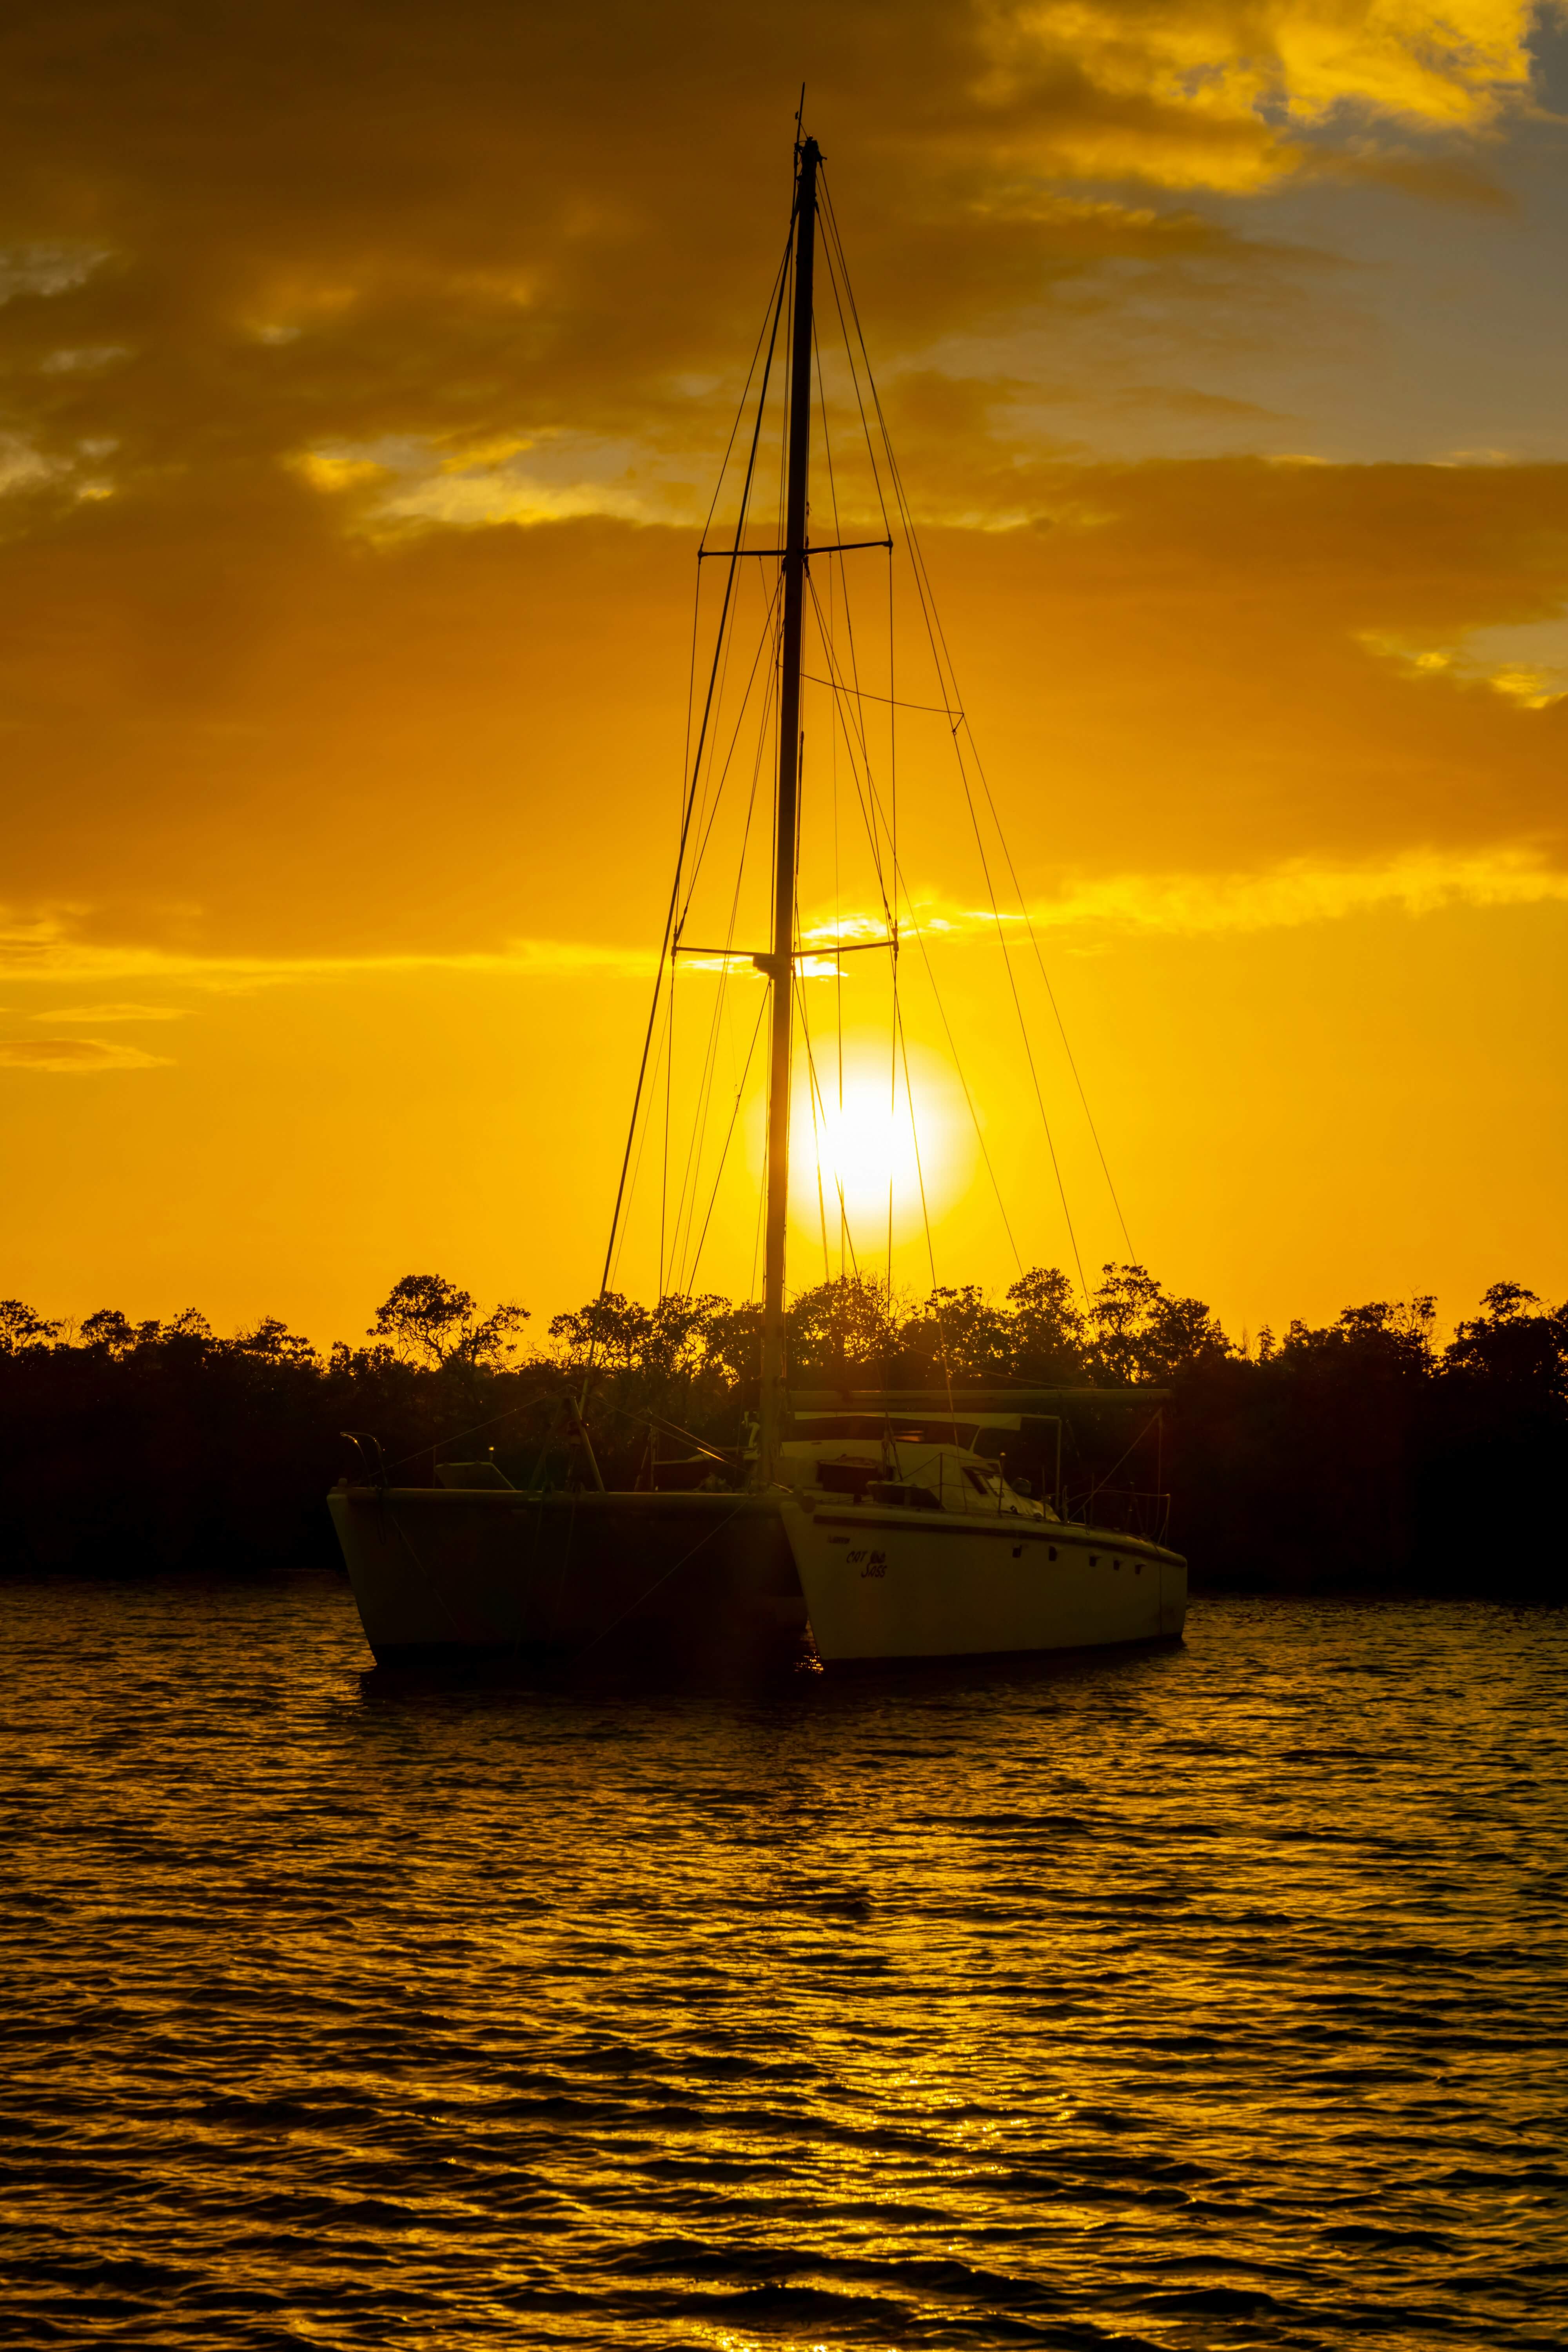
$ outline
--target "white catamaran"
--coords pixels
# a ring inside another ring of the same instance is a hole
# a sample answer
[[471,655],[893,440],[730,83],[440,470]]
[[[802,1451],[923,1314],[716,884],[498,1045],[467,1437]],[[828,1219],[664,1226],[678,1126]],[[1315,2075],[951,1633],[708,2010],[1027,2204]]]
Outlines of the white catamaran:
[[[823,191],[817,142],[797,137],[790,234],[771,307],[774,343],[789,310],[782,547],[746,543],[747,509],[767,389],[766,367],[725,591],[720,645],[740,563],[761,557],[774,572],[771,722],[777,742],[769,949],[753,954],[683,949],[679,860],[660,971],[684,950],[757,967],[769,987],[761,1393],[752,1444],[741,1455],[713,1454],[703,1489],[607,1491],[577,1404],[579,1480],[560,1489],[514,1487],[490,1462],[437,1464],[434,1486],[394,1486],[384,1475],[340,1484],[329,1499],[367,1639],[381,1664],[472,1656],[662,1652],[689,1662],[791,1659],[812,1648],[822,1663],[1047,1651],[1179,1638],[1186,1607],[1186,1563],[1161,1542],[1161,1518],[1132,1533],[1064,1512],[1059,1472],[1061,1412],[1074,1393],[1104,1407],[1118,1391],[791,1392],[786,1358],[785,1265],[793,1051],[801,972],[824,949],[802,947],[797,911],[803,632],[814,556],[840,556],[860,541],[813,548],[808,532],[813,405],[814,279]],[[1050,1501],[1005,1475],[1005,1454],[1027,1426],[1056,1429],[1058,1473]],[[691,772],[680,853],[685,857],[707,719]],[[897,957],[899,927],[890,910],[884,945]],[[1146,1389],[1122,1401],[1159,1402]]]

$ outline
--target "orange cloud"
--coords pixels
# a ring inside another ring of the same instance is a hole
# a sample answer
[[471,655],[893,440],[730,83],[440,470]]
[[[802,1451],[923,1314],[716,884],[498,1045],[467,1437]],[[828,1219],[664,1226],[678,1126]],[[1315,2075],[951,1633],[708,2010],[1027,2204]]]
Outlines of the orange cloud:
[[[655,941],[679,761],[690,614],[690,537],[596,520],[502,532],[439,530],[380,547],[345,539],[300,486],[274,504],[158,509],[155,562],[150,512],[110,500],[40,541],[0,547],[0,677],[10,718],[7,871],[19,919],[10,959],[94,987],[215,966],[510,955],[510,941],[576,941],[615,958]],[[1167,877],[1269,876],[1396,872],[1410,858],[1458,872],[1508,859],[1564,863],[1561,782],[1568,701],[1500,688],[1510,666],[1545,677],[1548,638],[1568,600],[1568,467],[1279,467],[1243,460],[1129,467],[1020,467],[968,429],[945,466],[949,496],[984,511],[1005,486],[1028,524],[931,532],[928,549],[958,655],[970,718],[1007,816],[1033,903],[1141,875],[1156,898]],[[960,904],[974,885],[921,856],[949,793],[942,724],[912,717],[905,727],[911,889]],[[1480,648],[1429,669],[1383,646]],[[942,425],[937,415],[917,456],[931,471]],[[903,675],[915,700],[919,644],[911,639]]]
[[1247,189],[1301,165],[1304,152],[1290,131],[1342,118],[1367,128],[1379,122],[1425,131],[1482,129],[1529,89],[1532,65],[1528,42],[1536,10],[1523,0],[1247,0],[1247,5],[1207,0],[1175,8],[1121,0],[998,0],[984,13],[992,66],[978,86],[983,100],[1009,110],[1042,105],[1047,89],[1068,70],[1079,75],[1101,103],[1046,133],[1054,163],[1110,177],[1131,172],[1173,183]]
[[53,1074],[88,1076],[111,1071],[168,1066],[168,1058],[147,1053],[128,1045],[95,1039],[64,1038],[0,1042],[0,1066]]

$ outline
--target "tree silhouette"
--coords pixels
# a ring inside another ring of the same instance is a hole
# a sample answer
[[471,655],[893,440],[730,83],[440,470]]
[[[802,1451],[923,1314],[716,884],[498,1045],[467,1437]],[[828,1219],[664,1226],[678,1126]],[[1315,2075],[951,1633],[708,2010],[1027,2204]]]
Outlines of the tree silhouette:
[[0,1354],[16,1355],[26,1349],[47,1345],[60,1331],[61,1326],[39,1316],[20,1299],[0,1299]]
[[797,1380],[811,1374],[826,1378],[834,1387],[865,1386],[884,1376],[900,1346],[900,1320],[882,1285],[863,1275],[848,1275],[816,1285],[798,1294],[786,1314],[791,1371]]
[[[1201,1300],[1173,1296],[1140,1264],[1109,1265],[1085,1313],[1060,1268],[1034,1267],[995,1300],[974,1286],[948,1286],[911,1303],[862,1276],[806,1289],[790,1307],[792,1377],[801,1386],[941,1388],[943,1382],[1087,1387],[1090,1400],[1068,1408],[1075,1483],[1148,1484],[1143,1470],[1121,1471],[1130,1432],[1125,1411],[1092,1390],[1152,1383],[1170,1390],[1161,1461],[1174,1500],[1171,1533],[1202,1584],[1270,1589],[1478,1591],[1550,1599],[1561,1594],[1560,1496],[1568,1475],[1568,1316],[1517,1282],[1498,1282],[1442,1348],[1430,1298],[1372,1301],[1238,1349]],[[524,1310],[508,1303],[482,1316],[471,1293],[438,1276],[407,1276],[392,1287],[363,1347],[335,1346],[328,1360],[274,1317],[223,1339],[197,1311],[139,1322],[104,1307],[74,1326],[56,1324],[19,1299],[0,1301],[0,1559],[22,1571],[114,1563],[117,1573],[167,1567],[262,1572],[286,1559],[336,1560],[321,1496],[346,1463],[341,1431],[374,1429],[403,1476],[423,1484],[439,1454],[483,1423],[510,1475],[530,1482],[593,1351],[595,1452],[610,1483],[629,1487],[646,1454],[650,1412],[728,1449],[756,1401],[761,1313],[754,1303],[670,1296],[650,1307],[614,1293],[552,1322],[549,1350],[523,1349]],[[559,1445],[561,1478],[585,1476],[583,1463]]]
[[937,1287],[904,1321],[900,1336],[902,1355],[910,1386],[940,1388],[952,1382],[980,1382],[1009,1378],[1012,1368],[1012,1318],[991,1306],[978,1286]]
[[1500,1384],[1544,1406],[1568,1401],[1568,1304],[1552,1313],[1535,1293],[1510,1282],[1492,1286],[1483,1296],[1483,1315],[1462,1323],[1443,1359],[1445,1376]]
[[111,1357],[118,1358],[126,1354],[138,1344],[138,1339],[156,1331],[156,1324],[145,1324],[138,1329],[120,1309],[100,1309],[86,1318],[79,1328],[79,1342],[84,1348],[100,1349]]
[[1032,1384],[1066,1384],[1083,1379],[1089,1339],[1085,1322],[1068,1277],[1060,1268],[1036,1266],[1011,1286],[1005,1295],[1010,1314],[1012,1360],[1016,1377]]
[[316,1365],[320,1360],[318,1352],[310,1341],[302,1335],[290,1332],[282,1321],[274,1318],[265,1318],[251,1331],[237,1335],[233,1344],[237,1350],[271,1363],[287,1362],[303,1365]]
[[569,1364],[585,1365],[591,1358],[610,1367],[628,1371],[639,1363],[652,1330],[653,1319],[647,1308],[618,1292],[606,1292],[578,1309],[555,1315],[548,1327],[550,1337],[560,1344]]
[[518,1336],[530,1312],[515,1303],[503,1303],[481,1320],[474,1296],[436,1274],[402,1276],[377,1310],[368,1336],[387,1341],[400,1360],[422,1362],[438,1370],[450,1365],[497,1368],[515,1352]]

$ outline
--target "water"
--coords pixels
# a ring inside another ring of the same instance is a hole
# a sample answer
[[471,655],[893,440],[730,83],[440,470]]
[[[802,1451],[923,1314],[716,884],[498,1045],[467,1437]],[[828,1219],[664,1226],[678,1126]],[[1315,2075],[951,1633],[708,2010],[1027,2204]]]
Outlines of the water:
[[4,1893],[5,2341],[163,2347],[1087,2347],[1546,2346],[1563,2342],[1562,2221],[1564,1617],[1468,1606],[1222,1601],[1195,1608],[1184,1651],[1072,1664],[799,1682],[763,1697],[392,1686],[372,1672],[343,1589],[119,1590],[6,1588]]

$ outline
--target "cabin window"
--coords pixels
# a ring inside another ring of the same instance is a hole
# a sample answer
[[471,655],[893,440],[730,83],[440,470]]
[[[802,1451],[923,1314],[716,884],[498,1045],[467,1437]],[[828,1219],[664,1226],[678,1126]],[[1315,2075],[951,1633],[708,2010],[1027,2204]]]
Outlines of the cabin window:
[[920,1509],[940,1510],[942,1507],[938,1496],[925,1486],[910,1483],[876,1480],[867,1489],[868,1497],[872,1503]]
[[963,1474],[971,1487],[983,1494],[987,1494],[991,1491],[988,1482],[980,1472],[965,1465]]
[[873,1463],[818,1462],[814,1466],[815,1483],[827,1492],[848,1494],[858,1498],[864,1495],[868,1484],[879,1476],[879,1465]]

